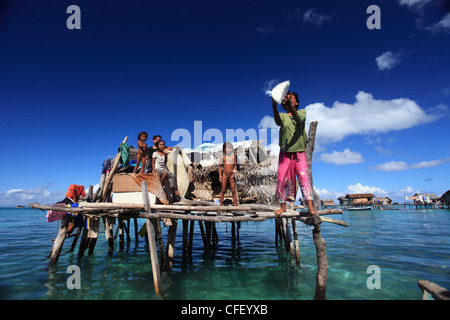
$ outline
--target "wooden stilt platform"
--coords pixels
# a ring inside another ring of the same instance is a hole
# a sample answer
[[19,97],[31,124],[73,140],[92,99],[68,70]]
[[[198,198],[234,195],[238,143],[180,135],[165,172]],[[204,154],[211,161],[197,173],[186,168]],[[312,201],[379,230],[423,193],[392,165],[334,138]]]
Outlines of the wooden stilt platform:
[[[86,219],[90,219],[88,232],[84,229],[79,251],[79,255],[83,255],[85,250],[89,249],[88,254],[92,255],[98,236],[100,219],[104,220],[104,232],[109,245],[109,253],[114,252],[114,246],[112,221],[116,218],[119,222],[120,238],[120,246],[123,250],[124,232],[128,234],[125,221],[139,218],[144,219],[149,246],[151,266],[154,282],[155,292],[162,293],[160,272],[171,272],[175,250],[174,246],[178,219],[183,221],[183,247],[182,251],[183,259],[188,259],[192,253],[192,245],[195,220],[199,223],[205,250],[209,250],[218,243],[218,236],[215,230],[215,223],[232,222],[232,236],[236,239],[236,229],[235,224],[245,221],[261,222],[270,219],[276,219],[276,242],[284,246],[300,266],[300,247],[298,242],[296,222],[299,221],[307,225],[314,226],[313,237],[316,248],[318,265],[316,292],[315,299],[325,299],[327,273],[328,265],[326,255],[325,244],[320,231],[322,221],[348,227],[346,223],[342,221],[325,217],[327,215],[344,213],[339,209],[329,209],[320,211],[318,215],[311,216],[309,213],[296,211],[289,209],[278,217],[274,213],[279,207],[259,204],[253,204],[234,206],[218,206],[211,202],[184,200],[174,205],[150,205],[147,192],[143,192],[144,205],[107,203],[82,203],[79,207],[63,209],[71,213],[82,213]],[[67,219],[62,219],[61,227],[53,246],[49,263],[50,267],[57,262],[66,238],[67,224]],[[164,250],[160,232],[156,231],[155,225],[159,225],[159,220],[164,218],[171,218],[172,225],[169,229]],[[44,205],[30,202],[29,207],[45,210],[61,210],[60,206]],[[146,182],[142,181],[143,190],[147,190]]]
[[[275,218],[275,246],[282,245],[300,267],[300,245],[298,240],[297,225],[298,221],[314,227],[312,233],[316,250],[317,264],[315,299],[326,299],[326,289],[328,273],[328,265],[325,242],[321,234],[321,227],[323,222],[349,227],[346,222],[324,216],[334,214],[343,214],[342,209],[328,209],[319,211],[320,203],[319,199],[313,188],[315,210],[320,214],[312,215],[308,213],[296,211],[291,207],[284,213],[278,216],[274,213],[280,207],[262,204],[248,204],[236,206],[219,206],[211,202],[184,200],[173,205],[150,205],[147,184],[144,180],[141,184],[143,200],[143,204],[122,204],[105,202],[108,197],[112,175],[115,171],[119,163],[120,151],[116,157],[110,174],[97,192],[101,202],[89,202],[81,203],[75,208],[64,208],[65,212],[82,214],[89,228],[78,229],[76,240],[82,233],[78,254],[79,258],[84,255],[85,250],[89,248],[89,256],[93,253],[98,236],[100,218],[104,223],[105,236],[108,241],[109,249],[108,255],[114,252],[114,242],[113,227],[114,221],[118,219],[119,245],[119,250],[123,250],[126,232],[127,241],[130,241],[129,227],[131,219],[134,219],[136,246],[139,242],[137,233],[138,227],[137,218],[145,219],[145,223],[142,227],[149,245],[149,251],[155,291],[158,295],[162,293],[161,272],[171,272],[175,251],[175,240],[178,220],[182,220],[183,233],[183,245],[182,254],[183,260],[188,259],[192,254],[193,239],[196,220],[198,223],[205,251],[209,251],[219,243],[215,223],[231,222],[232,244],[239,238],[239,229],[241,221],[250,221],[259,222]],[[68,221],[66,214],[61,223],[61,227],[52,248],[49,263],[50,267],[57,262],[66,237]],[[312,122],[309,129],[308,145],[305,151],[308,163],[308,169],[312,187],[311,161],[314,145],[317,122]],[[171,224],[168,231],[165,247],[161,235],[160,223],[161,219],[169,220]],[[45,210],[61,211],[61,206],[44,205],[30,202],[29,207]],[[71,250],[74,251],[74,243]]]

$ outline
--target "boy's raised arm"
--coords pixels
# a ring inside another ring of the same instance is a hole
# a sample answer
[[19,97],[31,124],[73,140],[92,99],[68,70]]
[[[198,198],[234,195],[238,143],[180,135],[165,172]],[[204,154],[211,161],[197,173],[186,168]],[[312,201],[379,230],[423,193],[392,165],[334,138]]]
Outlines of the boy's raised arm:
[[279,126],[281,126],[282,125],[282,121],[277,108],[277,103],[272,99],[272,105],[274,117],[275,123]]

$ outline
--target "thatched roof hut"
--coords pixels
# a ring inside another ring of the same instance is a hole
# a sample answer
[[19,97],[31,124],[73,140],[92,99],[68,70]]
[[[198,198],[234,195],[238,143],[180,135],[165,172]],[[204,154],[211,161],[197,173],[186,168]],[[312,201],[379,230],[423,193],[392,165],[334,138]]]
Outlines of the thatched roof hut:
[[[262,145],[260,141],[253,141],[250,143],[242,144],[235,144],[235,155],[237,156],[238,170],[235,176],[238,196],[241,203],[251,201],[255,202],[268,203],[272,202],[275,194],[278,163],[278,157],[270,156]],[[220,195],[221,187],[218,170],[221,152],[205,152],[206,159],[202,158],[199,162],[201,166],[195,167],[193,171],[193,183],[195,188],[192,193],[198,198],[202,200],[216,200]],[[231,191],[228,187],[225,197],[231,197]],[[200,154],[202,152],[194,151]]]
[[363,194],[347,194],[346,197],[347,198],[349,199],[349,204],[372,204],[375,197],[372,193],[365,193]]

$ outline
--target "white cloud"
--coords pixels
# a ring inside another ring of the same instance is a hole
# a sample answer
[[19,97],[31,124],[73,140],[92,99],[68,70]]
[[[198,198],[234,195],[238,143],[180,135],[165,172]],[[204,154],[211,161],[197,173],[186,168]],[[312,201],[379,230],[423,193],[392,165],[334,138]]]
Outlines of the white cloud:
[[408,7],[410,9],[422,10],[425,5],[433,1],[434,0],[400,0],[398,1],[399,5]]
[[341,152],[337,151],[333,151],[332,153],[324,153],[320,154],[320,160],[327,163],[331,163],[339,165],[354,164],[360,163],[364,161],[363,156],[359,153],[351,150],[347,148]]
[[307,129],[311,121],[319,121],[317,132],[316,143],[322,144],[338,142],[351,135],[358,135],[378,133],[385,133],[391,131],[396,131],[410,128],[422,124],[432,122],[440,118],[432,113],[427,113],[414,101],[407,98],[402,98],[390,100],[380,100],[374,99],[372,95],[360,90],[356,96],[356,102],[352,104],[344,103],[336,101],[330,109],[322,103],[317,103],[311,104],[305,107],[307,114]]
[[400,63],[402,55],[401,53],[396,53],[391,51],[387,51],[382,54],[375,59],[378,69],[383,71],[384,70],[389,70]]
[[364,186],[360,183],[355,184],[357,185],[349,185],[348,188],[349,193],[353,194],[370,193],[374,194],[375,196],[380,197],[388,195],[388,192],[378,187],[372,186]]
[[12,189],[5,192],[5,197],[7,197],[13,193],[22,191],[22,189]]
[[377,197],[382,197],[386,196],[390,198],[394,202],[402,203],[405,201],[405,197],[410,197],[416,193],[420,192],[419,190],[415,190],[409,186],[399,190],[393,190],[387,191],[381,188],[374,186],[365,186],[358,182],[357,184],[348,186],[346,191],[337,191],[317,188],[313,187],[321,199],[334,199],[336,204],[338,204],[337,199],[348,194],[368,193],[372,193]]
[[331,21],[333,18],[333,14],[322,14],[316,13],[314,8],[312,8],[305,11],[302,16],[302,21],[304,22],[313,24],[317,26],[321,26],[325,22]]
[[279,129],[279,125],[278,127],[275,122],[273,117],[266,115],[260,121],[258,125],[258,129]]
[[450,33],[450,13],[447,13],[442,19],[436,23],[428,27],[425,27],[425,29],[430,31],[435,34],[440,32],[449,33]]
[[280,127],[276,125],[276,124],[273,117],[266,115],[260,121],[258,125],[258,129],[260,130],[264,130],[264,129],[268,130],[267,138],[268,140],[266,149],[270,151],[270,155],[274,155],[278,157],[280,149],[279,144],[279,129]]
[[[332,199],[337,200],[339,197],[344,196],[347,194],[344,192],[338,192],[331,190],[323,189],[319,189],[314,187],[315,190],[318,195],[321,199]],[[335,201],[336,204],[339,204],[337,203],[339,202]]]
[[0,206],[7,206],[26,205],[31,202],[35,202],[45,204],[54,203],[65,198],[65,191],[48,191],[50,184],[44,184],[44,186],[27,189],[12,189],[5,192],[0,192]]
[[263,26],[261,26],[256,28],[257,31],[263,35],[268,35],[274,32],[272,31],[275,31],[275,27],[267,25]]
[[424,161],[414,164],[408,165],[406,162],[402,161],[393,161],[378,165],[374,167],[370,167],[370,169],[372,169],[384,171],[389,172],[396,171],[400,171],[412,169],[416,169],[434,167],[438,166],[442,164],[450,161],[450,157],[447,157],[447,158],[430,161]]

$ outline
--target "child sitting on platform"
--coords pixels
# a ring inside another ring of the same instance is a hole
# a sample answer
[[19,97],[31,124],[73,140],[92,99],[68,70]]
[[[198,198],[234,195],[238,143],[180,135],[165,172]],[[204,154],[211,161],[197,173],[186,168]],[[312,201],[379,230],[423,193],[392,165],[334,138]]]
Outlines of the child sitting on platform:
[[167,162],[167,156],[165,152],[166,146],[165,148],[165,143],[162,139],[157,142],[157,148],[155,152],[153,152],[152,158],[152,166],[153,172],[160,173],[161,185],[167,177],[168,178],[170,187],[175,189],[174,193],[179,195],[180,193],[176,189],[175,179],[175,175],[169,171],[166,164]]

